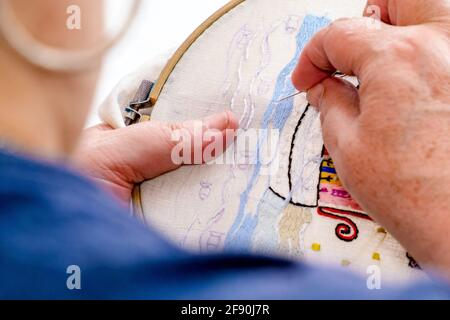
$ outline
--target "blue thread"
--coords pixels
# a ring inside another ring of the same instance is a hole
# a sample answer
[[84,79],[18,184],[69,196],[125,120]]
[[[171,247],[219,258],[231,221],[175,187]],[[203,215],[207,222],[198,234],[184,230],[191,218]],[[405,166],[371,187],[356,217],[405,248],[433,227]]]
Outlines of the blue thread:
[[321,169],[322,172],[330,173],[332,174],[336,174],[336,170],[333,168],[323,166]]
[[[288,99],[280,102],[279,100],[296,92],[291,80],[291,74],[297,63],[301,53],[307,43],[317,31],[331,23],[329,19],[325,17],[318,17],[310,15],[306,15],[297,37],[297,49],[293,58],[280,73],[277,79],[274,94],[265,112],[262,120],[261,129],[268,129],[271,123],[273,128],[281,131],[284,127],[288,118],[292,112],[293,108],[294,99]],[[249,199],[249,195],[256,183],[261,169],[260,153],[260,147],[263,141],[267,141],[267,130],[265,136],[259,138],[257,147],[256,164],[252,175],[246,189],[240,196],[240,204],[236,218],[228,233],[225,243],[225,248],[248,248],[254,231],[257,224],[257,216],[250,212],[245,212],[245,208]],[[248,216],[254,216],[251,220]],[[260,202],[257,207],[257,213]]]

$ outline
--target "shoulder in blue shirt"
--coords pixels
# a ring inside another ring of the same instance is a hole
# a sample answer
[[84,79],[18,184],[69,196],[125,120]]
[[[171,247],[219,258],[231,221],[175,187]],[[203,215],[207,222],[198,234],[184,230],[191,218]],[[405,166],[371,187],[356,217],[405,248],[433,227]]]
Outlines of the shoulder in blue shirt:
[[[244,254],[196,255],[177,249],[157,233],[130,216],[122,207],[92,183],[68,168],[1,151],[0,159],[0,298],[7,299],[180,299],[418,299],[450,299],[450,288],[442,282],[424,282],[410,285],[404,288],[389,288],[383,286],[381,290],[368,290],[365,279],[337,270],[329,270],[278,259]],[[67,268],[74,265],[81,269],[80,290],[69,290],[67,286]]]

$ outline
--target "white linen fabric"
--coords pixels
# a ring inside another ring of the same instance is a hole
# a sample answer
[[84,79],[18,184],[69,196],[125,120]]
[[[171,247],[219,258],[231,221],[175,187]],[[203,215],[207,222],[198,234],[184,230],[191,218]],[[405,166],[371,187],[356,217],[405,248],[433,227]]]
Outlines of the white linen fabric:
[[175,50],[173,49],[162,55],[156,57],[147,63],[144,64],[135,71],[125,76],[116,86],[100,106],[99,109],[99,116],[102,121],[117,129],[125,127],[125,122],[123,116],[123,112],[133,98],[139,86],[144,79],[152,82],[156,82],[162,69],[163,69],[169,58]]

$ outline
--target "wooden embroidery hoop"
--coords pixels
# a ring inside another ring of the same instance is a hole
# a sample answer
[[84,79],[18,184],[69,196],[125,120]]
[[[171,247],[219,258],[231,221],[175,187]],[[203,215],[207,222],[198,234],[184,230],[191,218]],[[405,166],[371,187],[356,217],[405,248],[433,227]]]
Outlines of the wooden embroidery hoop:
[[[169,60],[161,72],[149,96],[150,105],[155,105],[168,79],[179,62],[184,55],[201,35],[222,17],[242,3],[246,0],[231,0],[207,19],[186,39]],[[140,183],[134,187],[132,194],[132,206],[134,215],[145,221],[145,217],[142,204]],[[140,121],[146,121],[150,120],[149,117],[143,117]]]

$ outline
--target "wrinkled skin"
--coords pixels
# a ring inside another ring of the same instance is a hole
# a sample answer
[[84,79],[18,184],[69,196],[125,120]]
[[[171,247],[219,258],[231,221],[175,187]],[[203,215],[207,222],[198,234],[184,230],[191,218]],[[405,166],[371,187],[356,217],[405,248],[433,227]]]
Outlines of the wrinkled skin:
[[[375,219],[389,230],[411,253],[422,264],[450,275],[450,1],[444,0],[371,0],[367,5],[378,5],[381,9],[382,22],[377,29],[369,18],[349,19],[338,20],[317,34],[306,47],[293,76],[293,81],[297,89],[308,92],[309,102],[320,110],[325,144],[334,160],[338,173],[345,186],[353,196]],[[331,76],[336,70],[358,77],[361,83],[359,91],[351,84]]]

